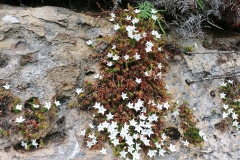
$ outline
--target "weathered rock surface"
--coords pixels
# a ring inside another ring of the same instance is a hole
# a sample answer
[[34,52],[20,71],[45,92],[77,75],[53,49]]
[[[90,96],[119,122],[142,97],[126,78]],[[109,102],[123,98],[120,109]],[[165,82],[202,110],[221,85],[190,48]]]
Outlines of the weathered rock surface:
[[[34,160],[51,159],[108,160],[118,159],[113,156],[112,148],[106,144],[102,146],[107,148],[109,154],[104,156],[97,151],[89,150],[84,143],[83,138],[80,134],[87,124],[92,122],[92,117],[90,113],[80,112],[75,109],[68,109],[67,105],[76,95],[75,88],[81,86],[85,75],[85,70],[91,62],[90,57],[92,50],[86,45],[85,41],[89,39],[94,39],[100,36],[105,36],[111,34],[111,24],[105,20],[97,19],[69,11],[65,9],[52,7],[30,8],[17,8],[1,5],[0,10],[0,85],[4,85],[6,82],[10,82],[12,92],[22,99],[22,103],[33,97],[38,97],[43,105],[45,101],[60,100],[62,104],[59,108],[58,117],[58,123],[53,122],[52,129],[43,134],[58,132],[47,137],[49,141],[44,148],[32,152],[16,151],[13,147],[7,148],[15,143],[6,138],[0,138],[0,160],[15,159],[28,159]],[[198,123],[197,127],[206,133],[208,141],[202,143],[201,147],[190,145],[190,147],[184,147],[180,140],[175,141],[177,152],[170,154],[165,154],[165,157],[156,157],[156,159],[181,160],[185,159],[228,160],[235,160],[240,159],[240,136],[232,126],[228,126],[227,132],[222,132],[217,129],[217,124],[222,121],[222,104],[218,90],[219,85],[224,79],[216,79],[210,80],[211,76],[225,74],[229,72],[238,72],[240,68],[240,54],[195,54],[180,56],[170,63],[168,72],[165,79],[174,102],[179,101],[179,105],[185,100],[194,111],[194,114]],[[209,51],[201,45],[207,40],[203,39],[189,39],[187,40],[177,40],[178,44],[184,47],[192,45],[197,41],[198,47],[197,52]],[[170,113],[167,118],[171,124],[168,125],[177,127],[181,133],[179,117],[174,118]],[[207,36],[209,46],[214,40],[220,42],[211,36]],[[197,81],[190,84],[186,84],[186,79]],[[215,92],[215,97],[210,95],[211,90]],[[224,44],[232,44],[232,39]],[[143,160],[150,159],[142,155]],[[98,67],[94,66],[97,71]]]
[[[73,110],[69,111],[67,105],[76,95],[75,88],[81,86],[85,76],[85,69],[92,66],[92,60],[91,58],[92,50],[85,42],[90,39],[93,40],[101,36],[106,36],[112,33],[112,24],[106,20],[94,18],[83,14],[73,12],[63,8],[50,7],[32,8],[17,8],[4,5],[0,5],[0,85],[2,86],[8,82],[11,86],[11,92],[22,100],[20,103],[24,105],[28,100],[34,97],[38,99],[43,106],[46,102],[58,100],[63,104],[58,109],[57,117],[45,131],[40,133],[38,138],[44,137],[48,134],[60,131],[63,133],[63,128],[65,129],[74,127],[75,123],[79,122],[77,125],[83,124],[77,129],[81,129],[88,121],[82,118],[77,111]],[[64,149],[56,148],[59,154],[65,158],[69,159],[79,152],[79,146],[81,146],[75,138],[73,141],[69,141],[69,145],[64,146],[69,150],[69,156]],[[24,137],[14,134],[9,137],[0,137],[0,149],[8,148],[20,142]],[[5,153],[1,153],[0,159],[11,159],[15,156],[18,158],[22,158],[28,155],[28,153],[20,154],[14,151],[14,154]],[[53,155],[55,150],[47,149],[46,155]],[[63,126],[63,122],[59,123],[59,119],[66,120],[65,126]],[[10,125],[15,125],[14,122],[16,117],[12,117],[12,121]],[[77,121],[73,121],[75,115]],[[39,156],[46,156],[40,153]],[[68,135],[72,138],[76,136]],[[69,149],[74,150],[72,153]],[[73,135],[78,132],[77,130]]]

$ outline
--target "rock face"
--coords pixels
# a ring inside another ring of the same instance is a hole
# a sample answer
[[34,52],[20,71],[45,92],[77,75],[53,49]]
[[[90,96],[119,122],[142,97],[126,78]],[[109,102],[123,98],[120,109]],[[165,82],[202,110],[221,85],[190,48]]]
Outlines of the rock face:
[[[10,89],[12,93],[21,99],[20,104],[25,105],[26,102],[32,98],[38,98],[42,106],[47,102],[57,100],[63,103],[58,109],[57,117],[45,131],[38,137],[44,137],[48,134],[56,132],[61,128],[58,121],[66,117],[74,111],[68,113],[67,106],[70,101],[76,96],[75,88],[81,86],[85,76],[85,69],[93,65],[91,57],[92,50],[85,42],[90,39],[93,40],[101,36],[106,36],[112,33],[112,24],[106,20],[94,18],[78,13],[73,12],[66,9],[52,7],[30,8],[13,7],[0,5],[0,87],[7,83],[11,85]],[[19,143],[24,137],[17,135],[11,135],[11,137],[0,137],[0,150]],[[68,120],[66,123],[67,128],[73,127],[75,122],[71,121],[71,124]],[[2,156],[5,154],[1,154],[0,159],[11,158]],[[82,116],[75,115],[78,120]],[[74,142],[74,146],[80,148],[76,146],[77,142]]]
[[[91,113],[81,112],[76,109],[69,109],[68,105],[70,101],[76,98],[75,88],[81,86],[84,79],[91,79],[91,77],[85,77],[85,72],[87,68],[98,68],[91,60],[92,49],[86,44],[86,40],[93,39],[112,34],[112,24],[105,20],[93,18],[88,16],[70,11],[66,9],[53,7],[27,8],[18,8],[0,5],[0,85],[2,86],[8,82],[11,86],[11,92],[21,99],[21,104],[25,104],[30,99],[34,97],[38,98],[41,104],[50,101],[58,100],[62,103],[58,108],[57,117],[52,123],[47,131],[41,134],[42,138],[47,135],[45,147],[41,149],[30,152],[22,150],[16,150],[12,147],[23,139],[17,135],[13,135],[9,137],[0,137],[0,160],[17,159],[41,160],[44,159],[59,160],[64,159],[95,160],[114,160],[112,148],[108,144],[103,144],[103,147],[107,148],[108,155],[102,155],[100,152],[88,149],[84,143],[83,137],[80,134],[87,124],[92,123],[92,118]],[[165,155],[164,159],[173,160],[182,159],[201,159],[212,160],[219,159],[221,160],[240,159],[240,139],[239,135],[231,125],[227,125],[228,130],[224,132],[218,131],[218,125],[222,120],[222,104],[218,90],[219,84],[225,79],[205,79],[203,82],[202,79],[230,72],[238,72],[240,69],[239,54],[230,54],[232,55],[218,54],[207,54],[185,55],[177,57],[169,64],[169,70],[166,76],[165,80],[169,87],[169,93],[172,94],[173,102],[179,101],[180,105],[184,100],[188,102],[190,108],[194,110],[194,114],[198,122],[197,127],[206,133],[208,141],[202,143],[202,147],[196,147],[191,144],[188,148],[184,147],[180,140],[175,141],[177,152]],[[177,43],[184,47],[190,46],[197,42],[198,46],[196,52],[202,52],[209,51],[202,44],[207,42],[208,46],[212,46],[214,41],[220,42],[224,41],[225,45],[234,43],[223,38],[219,39],[213,39],[212,36],[205,37],[208,41],[201,39],[178,40]],[[179,126],[180,122],[179,117],[175,118],[170,114],[165,118],[169,119],[170,125],[175,127],[183,134]],[[187,84],[186,79],[195,81]],[[142,156],[142,160],[146,160],[150,158]],[[161,159],[164,157],[156,157],[156,159]],[[239,48],[239,42],[235,45]],[[211,96],[214,92],[216,96]]]

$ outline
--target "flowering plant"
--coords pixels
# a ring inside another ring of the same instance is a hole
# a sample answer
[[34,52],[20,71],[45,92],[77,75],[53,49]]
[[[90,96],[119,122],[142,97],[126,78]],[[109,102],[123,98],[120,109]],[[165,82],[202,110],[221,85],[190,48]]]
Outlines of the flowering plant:
[[140,9],[135,9],[129,6],[129,8],[124,10],[118,10],[114,13],[111,13],[109,20],[114,22],[115,35],[103,38],[111,45],[103,52],[104,57],[100,60],[101,68],[101,76],[95,75],[96,83],[92,83],[86,82],[84,88],[85,92],[78,96],[79,107],[84,110],[90,110],[94,112],[94,116],[97,122],[96,126],[90,125],[87,133],[85,128],[80,134],[86,136],[88,148],[97,148],[102,149],[101,153],[106,153],[106,149],[97,142],[108,140],[114,147],[115,155],[125,158],[140,159],[139,149],[144,149],[147,153],[149,157],[153,157],[158,152],[162,157],[166,151],[175,152],[175,145],[167,143],[167,138],[164,133],[164,116],[171,106],[168,102],[169,96],[167,93],[166,85],[163,80],[164,74],[167,70],[168,61],[172,55],[166,51],[163,50],[165,42],[162,37],[164,36],[159,32],[159,28],[155,24],[156,19],[160,18],[160,14],[155,14],[157,11],[153,9],[150,11],[155,16],[151,16],[142,18]]
[[236,128],[239,132],[240,128],[240,98],[239,94],[240,90],[240,85],[237,79],[226,79],[226,81],[222,82],[220,85],[220,97],[224,103],[223,103],[222,107],[223,109],[223,113],[222,115],[223,119],[229,118],[232,119],[232,126],[236,127]]

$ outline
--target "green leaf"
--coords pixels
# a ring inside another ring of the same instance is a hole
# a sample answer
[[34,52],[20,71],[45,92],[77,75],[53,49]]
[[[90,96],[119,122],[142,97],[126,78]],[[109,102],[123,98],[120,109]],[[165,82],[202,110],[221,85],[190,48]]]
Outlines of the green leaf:
[[140,11],[140,17],[145,18],[143,19],[150,18],[152,15],[151,11],[154,7],[155,6],[151,3],[147,1],[145,2],[139,3],[139,5],[135,8],[138,8]]

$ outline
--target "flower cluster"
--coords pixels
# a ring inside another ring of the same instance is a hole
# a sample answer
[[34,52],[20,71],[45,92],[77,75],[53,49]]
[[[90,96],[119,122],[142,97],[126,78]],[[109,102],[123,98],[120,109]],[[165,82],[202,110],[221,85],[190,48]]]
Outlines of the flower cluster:
[[[101,74],[95,75],[96,83],[85,82],[84,92],[78,93],[78,97],[79,107],[83,109],[89,108],[95,113],[96,125],[82,131],[81,135],[85,136],[87,140],[87,145],[90,149],[100,144],[99,141],[107,140],[114,146],[115,154],[116,155],[126,159],[140,159],[140,149],[145,150],[150,158],[155,156],[158,153],[161,157],[166,152],[176,152],[175,144],[170,143],[168,138],[164,132],[164,116],[171,107],[168,101],[167,88],[162,79],[166,70],[169,54],[161,49],[164,47],[165,42],[160,34],[156,25],[154,25],[156,16],[155,14],[151,17],[147,19],[143,19],[139,14],[142,10],[134,9],[130,6],[128,10],[119,10],[111,14],[109,20],[115,23],[113,29],[116,33],[111,37],[104,38],[111,45],[103,52],[106,56],[100,60],[101,68]],[[107,153],[106,149],[101,146],[103,154]],[[152,12],[156,12],[153,8]]]
[[232,126],[236,127],[237,130],[240,130],[240,109],[240,98],[239,93],[240,89],[240,85],[237,81],[237,80],[228,79],[220,84],[220,97],[223,101],[224,102],[222,106],[223,110],[223,114],[222,115],[223,119],[230,118],[233,120],[232,125]]
[[[9,109],[9,112],[13,112],[17,114],[17,117],[16,117],[14,122],[17,126],[17,130],[24,136],[25,140],[26,141],[22,141],[20,146],[24,147],[26,149],[30,149],[33,145],[36,149],[39,145],[36,139],[36,138],[40,136],[38,135],[41,129],[45,129],[49,127],[49,119],[53,116],[55,115],[55,111],[57,106],[61,105],[59,101],[55,100],[53,104],[50,102],[46,102],[44,103],[46,104],[41,107],[38,99],[36,98],[31,98],[30,100],[26,101],[24,105],[20,104],[20,99],[16,98],[12,98],[12,96],[10,93],[10,86],[12,85],[6,84],[2,86],[5,90],[3,91],[8,99],[7,101],[12,103],[6,105],[10,108],[6,108],[5,107],[6,112]],[[4,99],[5,101],[5,97],[0,97],[0,99]],[[4,115],[7,115],[11,113],[9,113],[4,113]],[[48,115],[45,115],[49,113],[52,113]],[[5,106],[0,106],[0,107],[4,107]],[[8,90],[7,92],[5,91]]]

